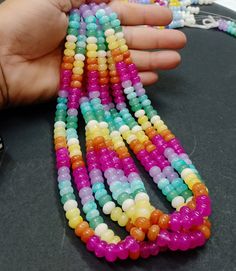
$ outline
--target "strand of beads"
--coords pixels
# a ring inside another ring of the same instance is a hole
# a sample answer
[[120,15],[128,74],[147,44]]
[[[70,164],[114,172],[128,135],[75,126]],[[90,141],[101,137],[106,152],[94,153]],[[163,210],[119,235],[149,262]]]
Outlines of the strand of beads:
[[[55,131],[55,147],[57,154],[58,178],[60,192],[70,227],[74,228],[76,234],[87,244],[87,248],[99,257],[104,257],[109,261],[128,258],[136,259],[140,256],[145,258],[158,253],[159,247],[168,248],[173,250],[180,249],[184,250],[205,244],[204,234],[200,228],[190,228],[187,233],[181,232],[186,223],[179,224],[178,219],[183,218],[194,219],[189,214],[189,209],[180,208],[181,216],[178,212],[170,217],[153,208],[147,201],[148,197],[136,168],[120,135],[128,131],[127,140],[131,142],[137,136],[131,133],[125,128],[122,119],[113,118],[113,115],[121,114],[114,109],[109,95],[105,60],[100,58],[105,58],[106,54],[102,36],[111,37],[117,31],[121,47],[128,63],[131,61],[123,38],[119,21],[109,8],[103,5],[97,6],[93,5],[89,7],[85,5],[81,7],[82,19],[79,10],[71,11],[65,54],[62,65],[61,80],[56,116]],[[95,199],[97,199],[105,214],[110,214],[113,220],[118,221],[119,226],[123,226],[141,241],[146,236],[142,234],[146,231],[149,241],[136,242],[134,238],[128,237],[123,241],[111,231],[103,221],[96,206]],[[76,130],[78,126],[77,111],[79,104],[87,125],[87,155],[89,174],[88,176],[82,156]],[[89,224],[81,218],[71,183],[71,178],[69,168],[72,164],[74,181],[80,196],[85,214]],[[117,84],[121,77],[116,71],[117,62],[122,61],[119,50],[114,54],[110,54],[110,64],[113,68],[111,76],[116,77],[113,83]],[[84,70],[85,52],[87,57],[87,85],[89,100],[85,98],[81,88]],[[208,199],[200,196],[196,201],[195,207],[200,204],[200,213],[206,214]],[[105,176],[113,197],[122,208],[116,207],[114,202],[106,190],[103,181],[102,172]],[[123,98],[117,102],[117,110],[126,108]],[[114,50],[116,39],[110,38],[111,45],[109,49]],[[134,122],[136,129],[142,126],[138,126],[126,110],[126,117]],[[96,32],[100,33],[100,40],[99,51],[96,43],[99,37],[95,38]],[[149,214],[151,222],[145,217],[146,208],[151,208]],[[210,227],[205,219],[201,227]],[[97,16],[96,24],[93,16],[94,12]],[[135,224],[130,223],[127,218],[131,219]],[[103,30],[98,29],[98,25],[102,26]],[[158,170],[151,169],[152,174]],[[144,102],[144,106],[151,106]],[[91,176],[92,188],[89,180]],[[141,139],[146,135],[143,132]],[[102,100],[97,99],[101,95]],[[165,224],[165,227],[158,227]],[[108,125],[111,130],[107,129]],[[179,149],[179,145],[175,148]]]

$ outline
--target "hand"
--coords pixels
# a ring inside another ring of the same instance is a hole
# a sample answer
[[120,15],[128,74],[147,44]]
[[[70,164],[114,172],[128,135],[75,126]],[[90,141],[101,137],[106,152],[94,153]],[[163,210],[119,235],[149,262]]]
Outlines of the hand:
[[[22,104],[44,101],[56,96],[57,90],[59,83],[59,72],[62,53],[62,42],[66,34],[67,25],[68,21],[66,13],[73,7],[78,7],[82,4],[82,0],[20,0],[6,0],[0,7],[0,62],[8,91],[9,101],[11,105]],[[171,19],[171,13],[168,9],[160,7],[156,5],[146,5],[130,4],[114,1],[109,4],[115,12],[117,12],[124,28],[125,35],[128,45],[131,50],[133,60],[140,72],[140,75],[144,84],[149,84],[154,83],[157,79],[157,75],[153,70],[160,69],[170,69],[176,67],[180,61],[180,55],[174,50],[182,48],[185,45],[186,39],[183,33],[175,30],[158,30],[154,28],[139,25],[166,25],[170,23]],[[144,51],[151,49],[171,49],[167,51],[150,52]]]

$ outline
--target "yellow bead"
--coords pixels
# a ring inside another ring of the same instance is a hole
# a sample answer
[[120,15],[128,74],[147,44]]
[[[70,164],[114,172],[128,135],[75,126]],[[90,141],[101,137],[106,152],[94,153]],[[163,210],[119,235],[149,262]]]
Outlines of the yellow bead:
[[118,42],[120,46],[125,45],[126,45],[126,41],[123,37],[122,39],[119,39]]
[[82,155],[82,152],[78,150],[72,150],[74,151],[70,152],[70,157],[71,157],[78,155]]
[[143,130],[145,130],[150,127],[152,126],[150,122],[148,122],[150,121],[146,122],[141,125]]
[[97,56],[97,52],[95,51],[89,51],[86,53],[87,57],[92,58],[96,58]]
[[109,66],[108,66],[110,71],[112,71],[116,69],[115,64],[109,64]]
[[82,75],[84,71],[83,70],[82,68],[78,67],[74,67],[73,70],[72,70],[74,74]]
[[54,129],[54,133],[61,132],[65,132],[65,128],[63,127],[57,127]]
[[124,147],[125,145],[125,143],[121,141],[119,142],[114,143],[114,146],[115,150],[119,148],[120,147]]
[[160,133],[165,130],[169,128],[165,125],[162,125],[157,128],[157,132]]
[[106,62],[106,58],[101,57],[99,58],[98,59],[98,64],[106,64],[107,60]]
[[75,51],[70,49],[65,49],[64,51],[64,55],[67,56],[74,56],[75,55]]
[[75,60],[77,61],[74,61],[73,65],[76,67],[80,67],[83,68],[84,66],[84,65],[83,61],[79,60]]
[[126,211],[126,216],[127,214],[128,218],[131,218],[135,215],[136,209],[134,205],[132,206]]
[[111,243],[117,244],[118,243],[122,240],[121,239],[119,236],[115,235],[111,241]]
[[111,43],[116,41],[116,39],[117,39],[115,35],[111,35],[106,38],[107,43]]
[[128,216],[124,213],[119,217],[118,222],[118,224],[122,227],[124,227],[128,222]]
[[113,50],[119,47],[119,46],[118,42],[112,42],[108,44],[108,48],[111,50]]
[[79,145],[72,145],[70,146],[69,147],[69,151],[71,152],[76,151],[78,151],[76,150],[81,151],[81,149]]
[[99,64],[98,67],[99,72],[100,71],[104,71],[107,70],[107,65],[105,64]]
[[73,208],[75,209],[72,209],[66,212],[66,218],[69,220],[73,220],[73,218],[80,216],[80,210],[77,208]]
[[128,131],[124,131],[122,134],[123,138],[126,140],[132,133],[129,129]]
[[54,138],[60,137],[63,136],[61,137],[66,137],[66,132],[64,131],[59,131],[61,132],[57,132],[54,134]]
[[113,64],[114,63],[113,58],[109,57],[107,61],[109,64]]
[[149,201],[145,199],[141,199],[141,200],[136,201],[136,207],[139,208],[149,208],[150,206],[150,202]]
[[65,45],[66,48],[72,50],[74,50],[76,47],[75,43],[71,42],[66,42]]
[[148,121],[147,115],[146,117],[145,115],[138,118],[138,123],[141,124],[142,124]]
[[184,178],[185,183],[186,182],[187,182],[194,179],[198,179],[197,178],[196,174],[193,173],[188,175]]
[[201,181],[197,179],[193,179],[195,180],[191,180],[188,185],[188,186],[192,191],[192,187],[197,183],[201,183]]
[[135,218],[142,217],[148,218],[149,220],[151,213],[150,209],[146,208],[137,208],[135,214]]
[[127,45],[124,45],[120,46],[120,48],[121,52],[125,52],[128,51],[128,46]]
[[98,47],[96,44],[88,44],[87,46],[87,50],[90,51],[96,51]]
[[101,236],[101,238],[102,240],[107,242],[110,243],[114,237],[114,232],[112,230],[108,229],[108,230],[104,232]]
[[122,209],[120,207],[116,207],[112,210],[111,215],[111,219],[114,221],[118,221],[119,218],[122,214]]
[[148,141],[149,138],[147,136],[143,135],[144,136],[139,136],[138,139],[139,139],[141,143],[145,143],[143,142]]
[[73,218],[74,219],[69,220],[68,224],[70,228],[71,227],[73,229],[75,229],[83,220],[84,219],[80,216],[77,216]]

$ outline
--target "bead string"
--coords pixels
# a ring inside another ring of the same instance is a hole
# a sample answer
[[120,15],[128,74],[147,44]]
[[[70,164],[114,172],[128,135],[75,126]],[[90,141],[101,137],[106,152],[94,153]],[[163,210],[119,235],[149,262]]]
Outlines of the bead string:
[[[210,224],[207,218],[210,214],[210,203],[207,190],[194,166],[175,137],[168,129],[151,105],[151,101],[146,96],[135,66],[132,62],[117,15],[108,7],[104,4],[98,5],[81,5],[80,10],[72,10],[69,17],[69,25],[61,72],[61,82],[55,119],[54,134],[58,173],[58,182],[61,198],[69,225],[87,246],[88,250],[93,251],[97,257],[105,257],[107,261],[130,258],[136,259],[140,256],[144,258],[158,254],[160,247],[175,250],[185,250],[203,245],[210,235]],[[177,210],[171,215],[165,214],[151,205],[143,183],[133,160],[124,144],[123,139],[128,143],[131,149],[168,199]],[[123,241],[108,228],[99,212],[95,200],[102,207],[103,213],[109,215],[130,233]],[[77,132],[78,124],[78,106],[80,108],[86,123],[86,155],[88,167],[88,174],[83,160]],[[71,182],[70,167],[73,174],[75,186],[79,194],[87,222],[81,216]],[[125,102],[125,95],[138,122],[132,117]],[[112,194],[112,198],[104,185],[105,181]],[[108,91],[112,89],[113,98]]]

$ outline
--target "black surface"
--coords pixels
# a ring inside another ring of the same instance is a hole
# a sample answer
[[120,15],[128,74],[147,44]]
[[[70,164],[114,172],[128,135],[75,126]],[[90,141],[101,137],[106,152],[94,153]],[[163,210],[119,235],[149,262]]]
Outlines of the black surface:
[[[213,232],[212,237],[205,247],[189,252],[163,253],[154,258],[144,260],[120,262],[111,265],[87,252],[85,247],[67,226],[62,207],[59,201],[55,172],[52,139],[54,111],[55,103],[51,104],[14,109],[0,113],[0,131],[4,139],[6,152],[1,159],[0,176],[0,271],[47,270],[54,271],[95,270],[149,270],[162,271],[177,270],[181,271],[190,270],[199,271],[214,270],[227,271],[236,269],[234,250],[236,238],[235,231],[236,219],[235,215],[236,193],[235,179],[236,171],[236,147],[235,142],[236,122],[236,39],[226,34],[212,30],[208,31],[193,29],[185,29],[188,39],[188,46],[181,52],[183,61],[182,65],[174,71],[169,71],[161,74],[159,83],[149,88],[149,93],[155,106],[169,126],[180,139],[203,176],[210,191],[213,203],[213,214],[211,218],[213,225]],[[153,202],[166,209],[167,203],[162,203],[164,199],[154,185],[146,185],[153,198]],[[208,10],[236,17],[233,13],[215,6]],[[83,124],[79,124],[80,138],[84,136]],[[143,172],[146,182],[150,182],[148,176]]]

